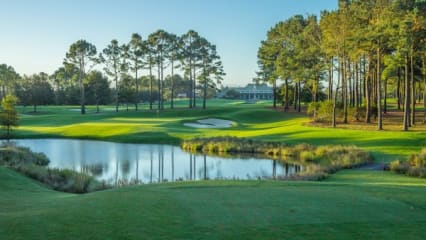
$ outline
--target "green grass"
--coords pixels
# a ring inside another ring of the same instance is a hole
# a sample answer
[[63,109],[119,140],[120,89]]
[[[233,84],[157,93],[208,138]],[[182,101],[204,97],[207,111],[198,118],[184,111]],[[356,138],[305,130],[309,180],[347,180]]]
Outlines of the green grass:
[[[355,129],[320,127],[311,126],[307,117],[303,114],[287,113],[272,110],[269,102],[261,102],[257,104],[245,104],[240,101],[218,100],[208,101],[208,110],[199,109],[185,110],[180,109],[172,110],[167,109],[161,112],[147,110],[146,104],[143,110],[138,112],[122,110],[116,113],[111,106],[103,107],[100,114],[96,114],[93,107],[88,107],[88,114],[83,116],[78,113],[78,106],[71,106],[39,107],[40,114],[31,114],[32,108],[19,108],[21,115],[20,127],[14,132],[18,138],[43,138],[47,137],[93,139],[121,142],[148,143],[164,143],[179,144],[182,140],[198,137],[233,136],[265,141],[277,141],[291,144],[306,143],[317,145],[334,144],[355,145],[373,153],[377,161],[383,161],[388,162],[397,158],[404,158],[413,152],[417,152],[426,145],[426,131],[423,123],[412,129],[408,133],[397,130],[387,130],[379,132],[373,130],[369,127]],[[208,117],[214,117],[228,119],[236,122],[238,126],[228,129],[196,129],[183,126],[184,122],[196,121]],[[186,107],[186,101],[177,101],[177,107]]]
[[[0,166],[0,239],[208,239],[426,239],[426,180],[407,177],[388,172],[351,170],[340,171],[323,182],[239,181],[202,181],[133,186],[80,195],[55,192],[36,182]],[[269,101],[251,105],[236,101],[209,101],[209,109],[150,111],[146,109],[138,112],[128,111],[114,112],[112,107],[104,107],[98,115],[93,107],[88,107],[88,114],[83,116],[76,110],[78,106],[39,107],[40,113],[32,114],[32,108],[19,108],[21,115],[20,127],[14,132],[19,138],[84,138],[123,142],[179,144],[183,140],[198,137],[233,136],[265,141],[285,142],[290,144],[307,143],[318,145],[334,144],[345,145],[355,145],[373,153],[377,161],[390,161],[417,152],[426,145],[426,132],[423,125],[404,132],[398,130],[372,131],[370,125],[355,130],[342,126],[337,129],[311,126],[307,117],[301,114],[287,113],[271,110]],[[183,126],[184,122],[193,121],[208,117],[217,117],[234,121],[238,124],[230,129],[195,129]],[[187,101],[177,101],[177,106],[186,107]]]
[[425,239],[426,213],[426,181],[383,172],[349,170],[340,172],[323,182],[238,181],[217,181],[178,183],[127,187],[82,195],[77,195],[55,192],[10,170],[0,167],[0,231],[1,239],[164,239],[359,239]]

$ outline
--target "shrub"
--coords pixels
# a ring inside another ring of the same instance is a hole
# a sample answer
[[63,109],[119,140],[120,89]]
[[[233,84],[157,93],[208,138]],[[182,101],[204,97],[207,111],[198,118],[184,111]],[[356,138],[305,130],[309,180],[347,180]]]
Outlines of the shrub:
[[413,154],[405,161],[401,161],[399,160],[391,162],[390,166],[390,170],[396,172],[396,173],[405,174],[409,176],[419,177],[422,178],[426,178],[426,148],[423,148],[419,154]]
[[23,147],[17,147],[13,145],[10,144],[6,145],[0,146],[0,163],[4,165],[13,166],[24,164],[33,164],[41,166],[47,166],[50,162],[46,155],[42,153],[36,153],[32,152],[29,148]]
[[29,148],[19,147],[11,145],[5,145],[0,147],[0,164],[7,166],[27,176],[50,186],[55,190],[74,193],[84,193],[104,189],[108,187],[106,184],[98,182],[92,177],[84,173],[79,173],[75,171],[66,169],[50,169],[46,167],[48,165],[49,161],[45,154],[32,152]]
[[352,120],[356,121],[360,121],[360,120],[365,118],[365,111],[366,113],[365,107],[349,107],[348,110],[348,114],[352,119]]
[[[182,148],[187,151],[198,151],[206,153],[220,154],[229,153],[239,153],[262,154],[270,158],[278,159],[282,161],[293,162],[299,164],[309,165],[311,168],[309,177],[301,177],[308,173],[298,174],[299,179],[305,178],[313,179],[315,175],[326,177],[328,174],[333,173],[340,169],[357,167],[372,161],[371,154],[353,146],[321,146],[317,147],[307,144],[300,144],[293,146],[288,146],[282,143],[269,142],[263,142],[237,138],[233,137],[217,137],[215,138],[210,138],[187,140],[182,144]],[[311,166],[319,166],[314,168]]]
[[84,173],[79,173],[75,171],[66,169],[50,169],[45,167],[39,166],[32,164],[28,164],[24,165],[21,165],[14,169],[20,172],[29,177],[39,181],[51,187],[55,190],[66,192],[75,193],[85,193],[98,190],[104,189],[107,187],[105,184],[97,182],[94,178]]
[[333,102],[331,101],[321,101],[323,102],[311,103],[308,106],[307,112],[312,118],[314,114],[314,110],[316,112],[314,121],[317,122],[331,122],[333,117]]

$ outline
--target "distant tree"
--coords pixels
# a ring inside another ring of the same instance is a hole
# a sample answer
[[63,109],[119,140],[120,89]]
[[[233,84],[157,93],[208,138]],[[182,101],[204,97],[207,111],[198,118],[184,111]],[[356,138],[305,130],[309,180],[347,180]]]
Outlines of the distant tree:
[[137,112],[138,108],[138,104],[140,100],[140,89],[139,91],[140,82],[138,76],[138,71],[142,69],[144,63],[143,62],[143,58],[145,54],[146,56],[146,49],[144,46],[142,38],[139,34],[136,33],[132,34],[131,39],[129,43],[129,64],[130,70],[134,72],[135,90],[136,95],[134,101],[135,99],[135,109]]
[[80,94],[81,114],[85,114],[85,92],[83,80],[86,74],[87,68],[91,68],[93,64],[97,62],[96,55],[97,51],[95,46],[85,40],[79,40],[70,46],[69,50],[66,54],[66,58],[64,60],[64,64],[69,64],[74,66],[79,69],[78,81],[80,88]]
[[175,63],[179,58],[179,37],[174,34],[169,33],[167,36],[167,41],[168,47],[167,56],[170,62],[170,67],[171,71],[170,76],[170,92],[171,90],[170,97],[170,106],[172,110],[174,107],[174,99],[175,93],[174,95],[175,89],[175,82],[174,75],[175,77],[174,71],[176,67]]
[[18,122],[19,120],[18,116],[18,112],[16,111],[15,106],[17,102],[17,98],[15,96],[11,95],[7,95],[7,96],[3,98],[1,103],[2,109],[0,117],[1,122],[6,132],[4,136],[7,140],[9,140],[11,135],[11,131],[12,127],[14,127],[18,126]]
[[237,90],[233,89],[230,89],[226,91],[224,95],[224,98],[229,99],[238,99],[240,98],[240,94]]
[[[50,77],[53,87],[55,94],[55,105],[72,104],[78,104],[78,97],[79,99],[78,92],[78,80],[79,70],[74,65],[66,64],[64,66],[60,67],[56,70],[54,72]],[[76,99],[77,101],[73,100],[72,102],[67,96],[71,96],[70,92],[76,93],[75,88],[77,88],[77,96],[73,96],[73,99]]]
[[0,99],[1,99],[8,94],[11,94],[13,89],[14,84],[19,77],[18,73],[16,73],[13,67],[5,64],[1,64],[0,67]]
[[148,36],[149,40],[152,44],[155,56],[154,56],[157,66],[158,94],[159,92],[158,99],[158,108],[159,110],[164,108],[163,100],[164,98],[164,69],[166,68],[165,63],[168,52],[168,35],[169,35],[166,31],[162,30],[158,30]]
[[134,87],[134,80],[130,75],[124,74],[123,75],[121,78],[120,85],[120,102],[126,104],[126,108],[128,112],[128,107],[129,103],[133,103],[134,102],[136,97],[137,97],[137,94]]
[[202,106],[204,110],[206,107],[206,101],[208,92],[208,88],[212,88],[216,89],[216,83],[220,84],[223,76],[225,75],[222,64],[216,50],[216,46],[213,45],[204,38],[199,38],[199,56],[201,60],[200,69],[201,67],[201,73],[199,77],[200,84],[202,84],[203,94],[203,104]]
[[118,112],[119,104],[119,97],[120,91],[119,86],[119,82],[121,74],[126,71],[125,53],[127,48],[126,46],[120,46],[117,40],[113,39],[109,45],[105,48],[99,56],[100,62],[104,63],[104,70],[108,76],[112,77],[115,83],[115,98],[116,112]]
[[153,90],[153,85],[154,81],[153,77],[153,73],[152,73],[155,62],[155,53],[154,51],[155,39],[151,37],[144,41],[143,42],[143,46],[144,50],[146,53],[146,64],[149,71],[149,82],[148,80],[149,88],[149,109],[152,110],[153,108],[154,95]]
[[30,76],[24,76],[19,87],[16,92],[17,96],[20,101],[24,106],[29,105],[33,105],[33,111],[37,113],[37,106],[49,104],[53,104],[55,98],[54,91],[48,80],[49,80],[49,76],[45,73],[42,72],[38,74],[34,74]]
[[196,69],[197,65],[198,55],[197,43],[200,37],[198,33],[194,30],[190,30],[179,38],[180,59],[185,75],[189,76],[189,92],[188,90],[189,96],[189,108],[195,107],[195,89]]
[[86,78],[87,90],[87,94],[88,102],[96,105],[96,112],[99,113],[99,105],[102,104],[107,104],[111,102],[111,90],[109,86],[109,82],[107,78],[99,71],[93,71],[87,75]]

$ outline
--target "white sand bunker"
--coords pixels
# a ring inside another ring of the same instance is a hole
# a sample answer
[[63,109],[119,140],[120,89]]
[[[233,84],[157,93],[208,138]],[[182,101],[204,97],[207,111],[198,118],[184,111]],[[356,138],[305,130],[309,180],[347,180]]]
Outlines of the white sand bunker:
[[227,120],[213,118],[209,118],[207,119],[197,120],[197,122],[195,123],[184,123],[184,126],[196,128],[231,128],[234,123],[234,122]]

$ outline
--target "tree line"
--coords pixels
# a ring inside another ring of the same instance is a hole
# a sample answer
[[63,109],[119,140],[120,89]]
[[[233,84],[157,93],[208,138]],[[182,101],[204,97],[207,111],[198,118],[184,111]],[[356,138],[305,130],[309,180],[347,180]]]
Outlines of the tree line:
[[165,101],[169,101],[170,108],[174,108],[174,99],[179,95],[189,98],[188,107],[193,108],[197,106],[196,97],[202,97],[202,108],[206,108],[206,99],[214,95],[217,85],[221,83],[225,74],[222,63],[216,49],[216,46],[192,29],[180,36],[162,30],[158,30],[144,39],[137,33],[132,34],[129,42],[120,44],[116,39],[112,40],[108,46],[98,52],[95,45],[83,39],[73,43],[66,54],[62,66],[50,75],[42,72],[28,76],[20,76],[12,67],[5,64],[0,65],[0,99],[8,95],[16,95],[20,104],[33,106],[36,112],[38,105],[53,104],[59,105],[72,104],[81,104],[81,114],[85,114],[87,104],[96,105],[99,112],[99,105],[114,103],[117,112],[121,104],[134,105],[136,112],[140,103],[149,103],[149,109],[155,109],[161,110],[165,108]]
[[[411,0],[338,0],[338,10],[330,11],[323,11],[319,21],[316,15],[296,15],[284,21],[279,22],[268,31],[266,39],[262,41],[258,53],[259,70],[257,79],[273,84],[275,99],[281,99],[285,112],[293,105],[294,109],[300,112],[303,96],[310,103],[309,108],[315,121],[328,121],[336,128],[336,115],[342,118],[342,123],[348,123],[348,117],[352,116],[358,120],[364,119],[365,123],[371,123],[374,116],[377,120],[377,130],[383,130],[383,116],[388,110],[388,97],[396,98],[397,109],[403,111],[403,131],[416,124],[416,105],[423,100],[425,111],[424,115],[426,119],[426,1]],[[274,101],[274,107],[278,104]]]

